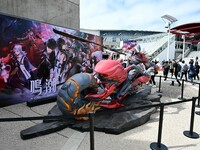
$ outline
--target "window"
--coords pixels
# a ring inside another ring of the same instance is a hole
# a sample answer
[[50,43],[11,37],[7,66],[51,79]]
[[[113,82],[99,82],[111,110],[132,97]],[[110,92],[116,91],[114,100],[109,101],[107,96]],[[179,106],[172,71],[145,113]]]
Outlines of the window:
[[116,42],[116,37],[113,37],[112,40],[112,42]]

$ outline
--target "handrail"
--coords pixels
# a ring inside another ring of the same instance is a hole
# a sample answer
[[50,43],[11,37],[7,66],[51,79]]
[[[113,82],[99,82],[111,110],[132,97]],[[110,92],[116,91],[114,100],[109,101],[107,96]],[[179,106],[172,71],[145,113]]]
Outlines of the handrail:
[[[155,58],[157,56],[167,48],[168,42],[167,40],[166,42],[161,45],[163,46],[160,46],[157,50],[152,53],[152,58]],[[170,39],[170,44],[173,43],[174,36],[173,35]]]

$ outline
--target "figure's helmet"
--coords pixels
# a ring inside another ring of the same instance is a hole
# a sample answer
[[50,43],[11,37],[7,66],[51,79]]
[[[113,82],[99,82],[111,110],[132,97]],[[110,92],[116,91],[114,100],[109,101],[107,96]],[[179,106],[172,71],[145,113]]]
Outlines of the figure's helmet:
[[119,85],[120,84],[126,79],[128,75],[127,74],[127,70],[121,65],[120,60],[102,60],[100,61],[96,64],[95,69],[94,69],[96,73],[99,80],[103,82],[115,82]]

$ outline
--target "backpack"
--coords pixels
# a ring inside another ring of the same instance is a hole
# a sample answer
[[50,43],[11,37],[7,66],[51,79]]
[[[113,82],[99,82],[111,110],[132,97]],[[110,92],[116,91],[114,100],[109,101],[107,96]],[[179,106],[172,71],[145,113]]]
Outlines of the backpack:
[[177,72],[180,72],[181,70],[181,66],[178,62],[177,64]]
[[157,65],[155,65],[154,68],[154,73],[157,74],[158,74],[158,72],[160,69],[161,68]]
[[183,72],[186,72],[189,68],[187,64],[184,64],[183,68]]
[[192,65],[190,65],[189,72],[189,74],[194,75],[195,73],[195,67]]

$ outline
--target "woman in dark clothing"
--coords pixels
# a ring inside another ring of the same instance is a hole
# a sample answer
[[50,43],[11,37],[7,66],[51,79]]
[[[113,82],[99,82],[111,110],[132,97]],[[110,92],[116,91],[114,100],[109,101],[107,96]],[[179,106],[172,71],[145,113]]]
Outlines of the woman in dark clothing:
[[166,61],[163,65],[164,71],[163,69],[163,73],[165,78],[164,80],[168,79],[167,78],[170,67],[168,61]]
[[[178,79],[178,74],[179,70],[178,69],[180,64],[178,64],[173,58],[172,62],[173,66],[173,70],[174,74],[176,80],[179,85],[180,87],[181,85],[181,84],[179,80]],[[171,85],[173,86],[174,85],[174,81],[172,81]]]
[[194,61],[190,61],[189,63],[190,65],[189,66],[189,70],[188,77],[191,81],[192,84],[195,84],[193,83],[193,79],[195,76],[195,66],[193,65]]
[[173,64],[172,61],[169,61],[169,70],[171,74],[171,78],[173,76],[174,72]]
[[196,76],[199,81],[199,74],[198,76],[199,72],[200,66],[199,67],[197,60],[195,63],[195,75],[194,79],[196,79]]

